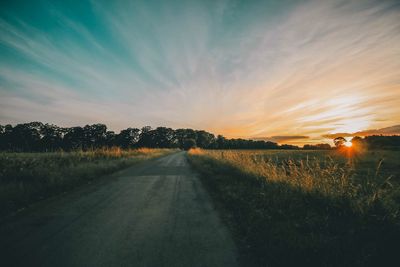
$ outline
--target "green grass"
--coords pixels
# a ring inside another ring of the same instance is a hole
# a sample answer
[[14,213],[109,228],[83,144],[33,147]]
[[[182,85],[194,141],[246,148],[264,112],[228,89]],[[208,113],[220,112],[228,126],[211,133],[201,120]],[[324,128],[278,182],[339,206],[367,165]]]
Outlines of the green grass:
[[84,152],[80,151],[76,152],[38,153],[0,153],[0,216],[4,216],[11,212],[26,206],[36,201],[68,191],[77,186],[94,180],[98,178],[147,159],[161,156],[174,151],[166,149],[151,149],[121,150],[117,148],[113,149],[103,149]]
[[201,178],[234,234],[241,253],[241,261],[244,266],[390,266],[397,258],[398,243],[400,239],[399,209],[400,199],[399,172],[400,152],[382,151],[354,154],[349,158],[344,154],[333,151],[215,151],[193,150],[189,154],[189,161],[194,168],[201,173]]

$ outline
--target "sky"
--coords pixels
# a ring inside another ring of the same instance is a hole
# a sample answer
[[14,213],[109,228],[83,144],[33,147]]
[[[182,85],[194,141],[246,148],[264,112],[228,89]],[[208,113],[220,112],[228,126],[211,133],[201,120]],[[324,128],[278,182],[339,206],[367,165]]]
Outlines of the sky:
[[261,139],[294,144],[317,143],[330,139],[338,133],[378,133],[400,134],[400,1],[380,0],[328,1],[249,0],[199,1],[103,1],[99,0],[59,1],[3,1],[0,5],[0,124],[40,121],[65,126],[105,123],[110,129],[117,131],[129,127],[154,126],[202,129],[231,138],[239,137]]

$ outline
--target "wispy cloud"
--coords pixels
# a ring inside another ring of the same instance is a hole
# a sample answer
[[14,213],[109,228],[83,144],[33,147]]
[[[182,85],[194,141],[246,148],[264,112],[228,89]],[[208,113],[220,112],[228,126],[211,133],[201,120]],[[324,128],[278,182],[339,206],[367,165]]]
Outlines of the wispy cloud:
[[392,126],[379,129],[369,129],[367,130],[350,133],[345,133],[347,132],[341,133],[339,133],[327,134],[322,137],[328,138],[345,137],[363,136],[380,135],[400,135],[400,125],[394,125],[396,126]]

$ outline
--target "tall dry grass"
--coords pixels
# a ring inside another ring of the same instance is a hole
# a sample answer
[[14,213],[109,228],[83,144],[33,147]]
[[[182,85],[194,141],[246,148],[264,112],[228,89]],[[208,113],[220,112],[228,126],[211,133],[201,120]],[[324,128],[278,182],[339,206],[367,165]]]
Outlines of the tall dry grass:
[[[357,170],[359,167],[354,161],[333,152],[323,154],[319,153],[311,156],[303,156],[307,153],[300,151],[278,152],[268,152],[257,150],[247,150],[243,151],[235,150],[204,150],[196,148],[189,151],[189,155],[194,155],[207,157],[225,164],[228,164],[239,169],[244,173],[258,177],[266,182],[276,182],[285,183],[292,187],[300,189],[306,192],[315,192],[330,197],[336,198],[340,197],[352,200],[354,207],[362,211],[366,209],[375,202],[383,199],[390,195],[392,191],[399,191],[399,186],[394,184],[391,180],[393,175],[380,173],[383,160],[378,158],[375,166],[369,166],[371,171]],[[398,206],[397,203],[393,214],[397,216],[398,212]]]
[[171,149],[153,149],[145,148],[125,150],[116,147],[84,151],[41,153],[0,153],[0,216],[27,205],[34,201],[48,197],[68,190],[79,185],[93,180],[141,161],[164,155],[176,151]]
[[399,173],[399,152],[392,151],[368,153],[349,159],[348,155],[330,151],[235,150],[206,150],[194,149],[189,152],[189,163],[201,174],[201,178],[234,234],[240,251],[240,259],[244,266],[394,266],[398,263],[397,246],[400,239],[399,202],[400,198]]

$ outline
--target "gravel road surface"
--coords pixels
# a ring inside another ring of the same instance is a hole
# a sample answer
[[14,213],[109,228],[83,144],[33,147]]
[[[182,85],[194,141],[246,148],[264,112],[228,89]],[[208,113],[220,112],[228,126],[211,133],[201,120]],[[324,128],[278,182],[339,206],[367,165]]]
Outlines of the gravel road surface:
[[82,187],[58,197],[43,201],[5,220],[0,223],[0,266],[6,266],[183,266],[187,267],[198,266],[237,266],[237,252],[229,232],[221,222],[208,196],[195,173],[189,168],[184,151],[152,160],[118,172],[97,182]]

